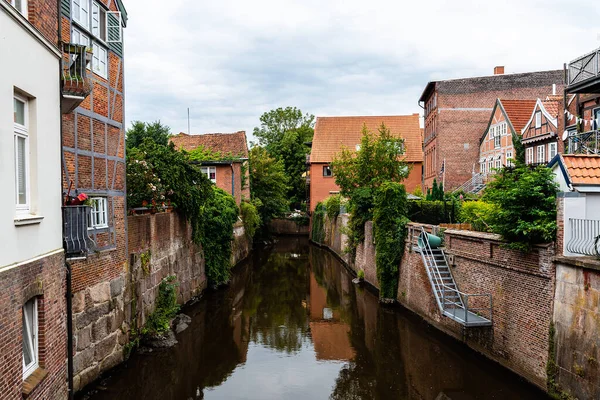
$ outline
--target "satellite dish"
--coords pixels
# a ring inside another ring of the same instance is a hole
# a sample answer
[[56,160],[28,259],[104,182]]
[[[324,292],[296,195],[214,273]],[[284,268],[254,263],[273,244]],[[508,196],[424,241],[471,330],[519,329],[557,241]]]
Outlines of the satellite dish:
[[569,133],[566,129],[563,133],[562,138],[563,141],[567,140]]

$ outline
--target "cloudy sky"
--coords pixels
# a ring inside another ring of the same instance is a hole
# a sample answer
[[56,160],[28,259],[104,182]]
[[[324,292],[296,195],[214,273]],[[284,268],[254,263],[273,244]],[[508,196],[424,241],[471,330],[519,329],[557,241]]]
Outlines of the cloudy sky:
[[125,32],[126,70],[126,104],[127,122],[160,120],[169,125],[174,133],[187,130],[187,107],[191,110],[191,133],[252,131],[263,112],[277,107],[292,105],[317,116],[410,114],[421,111],[416,102],[429,80],[490,75],[495,65],[505,65],[507,73],[560,69],[565,62],[600,46],[600,7],[596,0],[506,0],[502,2],[449,0],[408,1],[402,0],[125,0],[130,22]]

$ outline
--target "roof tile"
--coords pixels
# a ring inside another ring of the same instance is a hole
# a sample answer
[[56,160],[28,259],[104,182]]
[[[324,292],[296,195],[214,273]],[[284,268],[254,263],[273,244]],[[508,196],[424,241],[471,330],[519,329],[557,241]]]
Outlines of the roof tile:
[[231,154],[231,155],[244,158],[248,158],[248,150],[245,131],[240,131],[233,133],[220,133],[196,134],[188,135],[182,132],[176,135],[170,137],[170,141],[174,144],[177,149],[183,149],[187,151],[191,151],[201,146],[212,151],[219,152],[223,155]]
[[572,184],[576,184],[600,185],[600,155],[589,155],[575,154],[573,155],[563,155],[561,156],[567,169]]
[[511,100],[501,99],[500,101],[506,113],[516,132],[520,134],[522,128],[526,125],[530,118],[533,110],[536,104],[536,100]]

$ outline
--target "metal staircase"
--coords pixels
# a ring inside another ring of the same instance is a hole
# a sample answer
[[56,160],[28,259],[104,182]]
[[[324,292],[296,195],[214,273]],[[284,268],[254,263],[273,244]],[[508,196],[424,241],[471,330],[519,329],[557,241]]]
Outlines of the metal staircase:
[[415,248],[421,255],[435,298],[441,313],[445,316],[450,318],[467,327],[492,326],[492,298],[490,294],[467,294],[459,291],[447,262],[446,255],[442,249],[432,249],[430,245],[426,230],[421,226],[420,245]]
[[481,192],[485,188],[486,184],[484,182],[484,176],[480,173],[474,173],[472,178],[467,181],[453,191],[453,193],[461,191],[468,193],[477,194]]

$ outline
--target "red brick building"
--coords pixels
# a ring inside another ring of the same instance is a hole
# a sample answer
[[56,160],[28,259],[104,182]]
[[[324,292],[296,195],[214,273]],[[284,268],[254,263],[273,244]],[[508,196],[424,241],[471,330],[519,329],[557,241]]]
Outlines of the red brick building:
[[527,122],[531,114],[532,109],[536,104],[536,100],[505,100],[497,99],[492,112],[488,125],[481,138],[480,144],[479,165],[478,172],[485,176],[494,173],[494,170],[510,164],[510,160],[516,157],[513,145],[513,135],[520,136],[522,128]]
[[406,160],[411,167],[411,171],[407,179],[403,182],[408,193],[412,191],[421,184],[423,155],[422,148],[422,131],[420,127],[418,114],[403,116],[364,116],[342,117],[317,117],[309,163],[310,188],[309,203],[312,212],[317,203],[334,194],[339,192],[339,187],[335,184],[334,171],[332,171],[330,165],[334,158],[343,148],[354,149],[361,141],[363,124],[371,131],[375,132],[383,122],[392,134],[404,138],[406,149]]
[[170,138],[170,142],[174,144],[177,149],[191,151],[201,147],[207,150],[217,153],[225,159],[222,160],[209,160],[201,162],[201,169],[213,183],[234,197],[238,206],[241,202],[242,198],[250,199],[248,170],[246,166],[248,158],[248,151],[246,135],[244,131],[241,131],[230,134],[224,133],[216,133],[196,135],[188,135],[184,133],[180,133]]
[[445,159],[446,189],[453,189],[471,179],[473,171],[479,167],[479,141],[489,122],[490,114],[498,97],[507,100],[544,98],[553,91],[553,84],[559,90],[563,89],[564,72],[560,70],[512,74],[504,74],[504,67],[496,67],[492,76],[436,81],[429,82],[419,100],[424,110],[424,174],[423,185],[425,190],[431,187],[435,177],[439,178],[442,165]]
[[559,100],[548,99],[543,101],[538,99],[527,123],[522,130],[522,143],[525,149],[525,160],[526,164],[546,164],[562,151],[561,134],[559,128],[559,116],[562,110],[562,95]]

